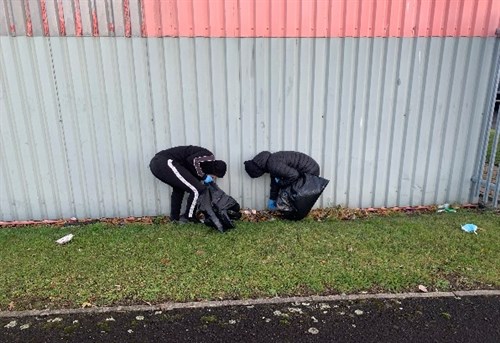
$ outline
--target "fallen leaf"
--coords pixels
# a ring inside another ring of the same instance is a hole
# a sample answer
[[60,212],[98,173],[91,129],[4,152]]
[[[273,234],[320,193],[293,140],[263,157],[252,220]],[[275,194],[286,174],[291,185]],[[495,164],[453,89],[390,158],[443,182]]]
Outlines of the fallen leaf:
[[81,307],[84,308],[92,307],[92,304],[88,302],[83,302],[85,303],[82,303]]
[[13,311],[15,308],[15,304],[13,301],[9,303],[8,308],[9,311]]

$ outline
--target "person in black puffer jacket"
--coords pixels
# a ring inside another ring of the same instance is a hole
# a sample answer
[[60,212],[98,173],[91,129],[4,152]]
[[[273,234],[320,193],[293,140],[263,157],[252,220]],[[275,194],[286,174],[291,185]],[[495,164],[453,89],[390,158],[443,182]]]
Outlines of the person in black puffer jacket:
[[[171,195],[171,209],[170,216],[171,220],[181,223],[191,221],[196,221],[195,216],[195,209],[200,194],[206,190],[206,185],[214,181],[217,176],[221,178],[225,175],[227,167],[225,162],[221,160],[216,160],[212,152],[202,147],[189,145],[190,146],[180,146],[161,151],[156,154],[150,162],[150,168],[153,175],[165,183],[173,187],[173,191]],[[181,207],[185,192],[189,193],[185,214],[181,217],[180,215]]]
[[265,172],[270,173],[271,178],[270,195],[268,202],[268,209],[272,210],[276,210],[276,202],[280,188],[285,187],[293,183],[298,179],[305,174],[309,174],[319,176],[320,168],[317,162],[312,158],[304,153],[293,151],[282,151],[274,153],[267,151],[262,151],[252,159],[244,162],[245,170],[250,177],[255,178],[262,176]]

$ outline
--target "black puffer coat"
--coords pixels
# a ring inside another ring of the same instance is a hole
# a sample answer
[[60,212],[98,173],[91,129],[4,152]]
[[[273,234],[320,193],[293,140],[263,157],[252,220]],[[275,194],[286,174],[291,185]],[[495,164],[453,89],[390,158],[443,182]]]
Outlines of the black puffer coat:
[[[291,184],[304,174],[309,174],[319,176],[320,172],[320,168],[317,162],[312,158],[304,153],[293,151],[282,151],[274,153],[271,153],[267,151],[263,151],[252,159],[261,169],[271,174],[271,184],[270,199],[276,200],[280,187],[285,187]],[[279,178],[279,182],[276,182],[275,178]]]

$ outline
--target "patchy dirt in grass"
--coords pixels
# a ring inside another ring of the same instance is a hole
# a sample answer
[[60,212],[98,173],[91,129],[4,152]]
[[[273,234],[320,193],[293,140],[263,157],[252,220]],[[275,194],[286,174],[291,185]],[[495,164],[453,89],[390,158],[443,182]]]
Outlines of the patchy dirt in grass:
[[[389,216],[398,213],[403,213],[409,215],[414,215],[426,213],[435,213],[439,206],[420,206],[368,208],[345,208],[339,207],[319,209],[314,209],[309,213],[308,218],[318,221],[330,219],[349,220],[353,220],[376,216]],[[141,223],[149,225],[160,225],[169,223],[170,219],[166,216],[154,216],[132,217],[122,218],[100,218],[96,219],[80,218],[59,219],[55,220],[23,221],[0,221],[0,228],[31,226],[45,226],[49,225],[59,227],[87,225],[97,223],[107,223],[118,226],[135,223]],[[241,209],[242,214],[241,221],[252,222],[265,222],[283,218],[279,212],[263,211],[259,211],[252,209]],[[453,205],[454,209],[477,209],[481,207],[476,204]],[[496,211],[500,213],[500,209]]]

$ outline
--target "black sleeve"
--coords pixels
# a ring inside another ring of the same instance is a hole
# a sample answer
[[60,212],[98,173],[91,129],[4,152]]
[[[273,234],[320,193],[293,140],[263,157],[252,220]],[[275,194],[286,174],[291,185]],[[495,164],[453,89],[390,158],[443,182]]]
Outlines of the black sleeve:
[[280,188],[279,184],[275,181],[275,176],[271,174],[270,194],[270,197],[268,197],[272,200],[277,200]]
[[268,166],[270,174],[274,177],[279,177],[281,181],[280,182],[280,186],[286,186],[293,183],[295,181],[300,177],[300,174],[295,168],[289,167],[285,160],[280,158],[272,161],[272,163],[269,163]]
[[212,155],[208,155],[210,156],[204,156],[196,157],[193,159],[193,163],[197,172],[198,176],[199,176],[203,179],[205,176],[200,165],[201,162],[210,161],[214,161],[215,159],[216,158]]
[[202,179],[204,179],[205,175],[200,165],[201,162],[210,161],[214,161],[215,159],[214,155],[212,153],[208,152],[204,152],[202,153],[196,153],[188,157],[188,159],[189,163],[193,165],[196,172],[198,176]]

